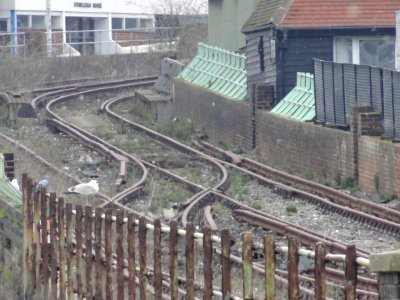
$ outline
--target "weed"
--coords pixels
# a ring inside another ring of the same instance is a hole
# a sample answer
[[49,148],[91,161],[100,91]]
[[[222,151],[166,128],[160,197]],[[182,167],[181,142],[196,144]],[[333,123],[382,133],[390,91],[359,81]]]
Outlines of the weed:
[[297,213],[297,207],[295,205],[291,204],[290,204],[286,206],[286,212],[288,216],[290,216],[296,213]]
[[229,177],[230,185],[229,189],[232,196],[233,194],[235,198],[243,199],[243,198],[248,192],[246,185],[249,180],[250,179],[246,176],[235,170],[230,173]]
[[376,192],[378,192],[379,194],[380,188],[380,178],[379,174],[375,174],[374,177],[374,185]]
[[225,144],[227,143],[221,140],[220,139],[217,143],[217,145],[221,148],[225,150],[228,150],[229,148],[227,144]]
[[180,122],[182,121],[175,122],[171,120],[167,120],[169,121],[163,121],[157,124],[157,131],[163,134],[170,136],[179,140],[183,142],[184,143],[189,143],[191,139],[191,137],[193,133],[193,126],[191,122]]
[[213,211],[216,215],[221,216],[228,216],[230,214],[230,210],[228,209],[224,206],[219,203],[217,203],[213,205]]
[[8,215],[7,211],[1,208],[0,209],[0,220],[2,220],[8,218]]
[[307,170],[304,174],[304,178],[308,180],[312,180],[314,177],[314,175],[311,170]]
[[12,246],[12,242],[10,238],[6,237],[3,241],[4,244],[3,244],[6,249],[10,250]]
[[342,178],[341,183],[341,185],[340,185],[342,189],[348,189],[353,191],[358,189],[357,180],[356,182],[355,178],[348,176],[349,177]]
[[4,270],[4,268],[2,274],[1,272],[3,280],[7,282],[8,282],[12,281],[14,276],[13,273],[7,270]]
[[255,202],[251,204],[251,206],[253,209],[260,210],[262,209],[262,205],[258,202]]
[[388,193],[390,194],[380,194],[380,199],[386,202],[389,202],[394,200],[398,197],[393,193]]

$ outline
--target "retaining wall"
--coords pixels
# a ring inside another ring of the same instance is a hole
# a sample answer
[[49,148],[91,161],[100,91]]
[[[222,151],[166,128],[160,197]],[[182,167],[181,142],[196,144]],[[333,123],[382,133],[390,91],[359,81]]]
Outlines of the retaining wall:
[[[400,195],[400,145],[387,141],[375,136],[382,126],[378,122],[379,116],[375,116],[368,107],[355,107],[352,116],[351,129],[347,131],[329,128],[314,124],[295,121],[272,114],[268,112],[257,110],[254,114],[254,128],[252,108],[250,104],[235,101],[209,91],[175,79],[174,86],[174,107],[176,116],[183,119],[189,118],[193,121],[195,128],[202,127],[206,133],[216,141],[222,141],[229,145],[241,146],[245,149],[255,149],[258,154],[271,165],[279,169],[296,172],[322,179],[338,180],[345,177],[358,177],[359,185],[362,190],[379,193],[383,196]],[[372,123],[370,114],[374,115]]]
[[174,97],[173,103],[175,115],[182,121],[187,121],[188,119],[195,124],[195,128],[203,128],[211,138],[218,141],[222,141],[228,144],[233,144],[244,149],[253,149],[253,137],[252,124],[253,120],[252,111],[252,107],[247,103],[236,101],[222,96],[200,87],[195,86],[179,80],[174,80]]

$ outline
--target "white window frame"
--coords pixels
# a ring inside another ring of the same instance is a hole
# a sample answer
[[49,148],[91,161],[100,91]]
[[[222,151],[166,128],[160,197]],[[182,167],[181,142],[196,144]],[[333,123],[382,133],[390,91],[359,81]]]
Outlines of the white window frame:
[[352,39],[352,62],[349,63],[356,64],[360,64],[360,55],[359,48],[360,40],[378,40],[391,39],[395,40],[395,36],[391,36],[385,35],[387,36],[336,36],[334,37],[333,50],[333,54],[334,62],[338,61],[337,60],[337,56],[336,49],[337,39]]

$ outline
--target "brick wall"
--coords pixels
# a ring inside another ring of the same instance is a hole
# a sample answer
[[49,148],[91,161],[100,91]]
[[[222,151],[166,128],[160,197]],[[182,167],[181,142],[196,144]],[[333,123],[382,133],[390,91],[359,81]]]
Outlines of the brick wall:
[[247,149],[253,149],[252,114],[252,109],[249,104],[232,100],[207,90],[187,83],[179,80],[175,80],[174,85],[174,111],[177,117],[183,121],[189,119],[195,124],[196,128],[204,128],[208,135],[217,141],[222,140],[229,145],[233,145]]
[[257,111],[256,118],[257,129],[256,130],[256,150],[259,155],[267,160],[270,164],[282,169],[288,168],[298,172],[305,172],[324,177],[334,178],[339,175],[344,176],[353,176],[354,170],[353,156],[352,137],[350,132],[321,127],[308,123],[293,121],[267,112]]

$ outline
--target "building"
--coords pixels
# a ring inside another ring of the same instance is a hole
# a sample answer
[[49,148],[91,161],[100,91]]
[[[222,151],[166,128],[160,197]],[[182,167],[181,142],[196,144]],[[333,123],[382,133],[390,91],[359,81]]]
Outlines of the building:
[[255,97],[259,88],[272,92],[275,97],[275,102],[281,99],[296,85],[296,72],[306,72],[313,73],[313,58],[344,63],[363,64],[395,69],[395,11],[400,9],[400,1],[392,0],[382,0],[378,2],[371,0],[355,0],[351,1],[331,0],[261,0],[258,5],[244,25],[242,31],[246,37],[247,46],[246,50],[248,82],[248,95]]
[[155,15],[159,14],[160,0],[144,1],[109,0],[50,0],[50,7],[46,6],[47,0],[30,1],[12,0],[2,0],[0,4],[0,30],[3,34],[2,43],[6,37],[5,33],[12,34],[8,41],[15,52],[20,48],[24,48],[28,40],[37,39],[37,44],[43,44],[43,34],[39,36],[38,33],[48,32],[49,27],[46,16],[51,15],[51,39],[52,51],[58,54],[75,53],[76,55],[93,53],[98,54],[124,53],[126,47],[146,43],[150,40],[153,42],[166,35],[155,30]]
[[208,0],[208,44],[231,50],[232,51],[236,51],[246,46],[246,42],[245,35],[240,32],[243,25],[254,10],[257,4],[261,0],[238,0],[234,1],[230,0]]

